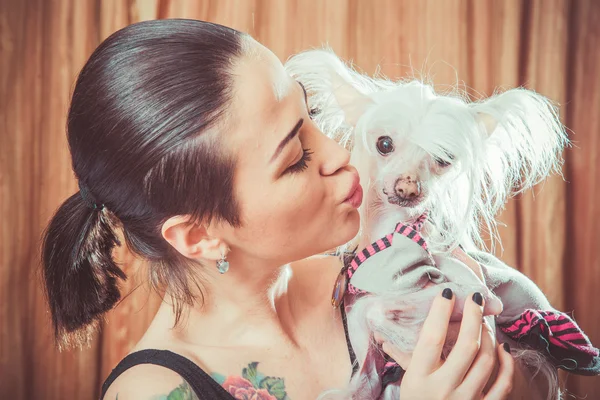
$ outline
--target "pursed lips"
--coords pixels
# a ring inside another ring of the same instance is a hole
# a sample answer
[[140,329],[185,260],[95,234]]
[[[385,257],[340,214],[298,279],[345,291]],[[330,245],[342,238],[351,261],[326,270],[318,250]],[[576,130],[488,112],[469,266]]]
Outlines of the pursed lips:
[[352,172],[353,176],[353,180],[345,198],[342,203],[350,203],[356,208],[358,208],[362,202],[362,188],[360,185],[360,178],[357,172]]

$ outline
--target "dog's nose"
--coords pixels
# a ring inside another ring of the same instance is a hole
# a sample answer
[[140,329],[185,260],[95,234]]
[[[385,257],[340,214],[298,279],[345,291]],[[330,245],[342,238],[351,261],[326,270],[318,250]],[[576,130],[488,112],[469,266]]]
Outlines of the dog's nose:
[[420,195],[420,187],[419,183],[415,180],[414,180],[409,177],[405,177],[407,178],[402,178],[397,180],[395,187],[395,192],[398,197],[403,200],[409,200],[414,198]]

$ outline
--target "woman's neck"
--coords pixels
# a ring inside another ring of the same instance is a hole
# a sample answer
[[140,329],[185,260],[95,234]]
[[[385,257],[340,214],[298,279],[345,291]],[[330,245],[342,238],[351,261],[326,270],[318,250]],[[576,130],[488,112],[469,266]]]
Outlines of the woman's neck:
[[[192,344],[210,346],[260,346],[262,342],[268,343],[271,337],[283,337],[281,333],[294,331],[288,326],[291,322],[287,285],[291,277],[290,266],[268,269],[257,265],[253,268],[239,268],[232,262],[231,268],[226,274],[220,274],[216,271],[202,271],[202,295],[197,295],[198,301],[192,306],[185,306],[180,323],[171,332],[180,340]],[[158,319],[172,328],[175,321],[175,314],[172,307],[173,297],[167,295],[159,312]]]

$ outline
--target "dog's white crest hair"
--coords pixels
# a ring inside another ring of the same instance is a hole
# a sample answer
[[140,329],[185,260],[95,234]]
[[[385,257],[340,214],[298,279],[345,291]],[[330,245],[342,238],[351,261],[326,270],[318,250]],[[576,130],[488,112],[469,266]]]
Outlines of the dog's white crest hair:
[[[456,159],[452,170],[432,185],[428,203],[413,212],[419,213],[426,207],[430,209],[430,218],[440,233],[434,240],[442,240],[435,247],[451,249],[460,243],[468,249],[485,248],[484,233],[497,240],[497,215],[510,196],[532,187],[553,172],[560,174],[562,163],[562,151],[568,143],[566,132],[551,101],[531,90],[517,88],[472,102],[457,89],[438,95],[431,86],[416,80],[393,81],[365,76],[343,62],[330,50],[321,49],[307,51],[293,56],[285,65],[287,71],[304,85],[309,95],[309,107],[315,110],[314,120],[321,130],[351,150],[359,140],[363,141],[362,151],[370,152],[372,147],[368,142],[369,132],[400,130],[415,159],[424,155],[450,162],[449,156]],[[366,154],[356,158],[360,164],[367,158]],[[368,187],[375,182],[361,182]]]
[[[379,184],[386,168],[400,168],[430,159],[453,164],[442,174],[432,173],[421,178],[430,182],[427,198],[423,204],[411,211],[414,218],[427,208],[432,223],[441,234],[427,241],[435,251],[450,251],[460,243],[469,250],[484,249],[484,232],[488,231],[492,239],[497,238],[497,215],[510,196],[532,187],[552,173],[561,173],[563,148],[569,144],[565,130],[551,101],[533,91],[519,88],[496,93],[488,98],[472,101],[456,88],[445,93],[437,93],[431,85],[413,79],[394,82],[386,79],[372,78],[358,72],[328,49],[317,49],[294,55],[285,65],[288,72],[305,86],[309,96],[309,107],[315,110],[314,120],[322,131],[353,152],[353,163],[361,173],[361,177],[368,176],[366,193]],[[426,313],[411,313],[417,305],[430,300],[430,295],[423,292],[406,294],[392,294],[362,297],[353,304],[348,316],[349,335],[356,355],[359,370],[345,389],[324,392],[318,399],[399,399],[399,385],[389,384],[382,393],[380,352],[371,335],[376,332],[402,351],[410,352],[414,347]],[[549,384],[548,399],[561,398],[556,370],[537,351],[513,348],[513,353],[520,365],[543,375]],[[373,138],[383,133],[396,135],[402,145],[400,159],[377,165],[377,173],[373,174]],[[371,221],[386,208],[382,199],[367,197],[361,212],[361,233],[366,234],[365,221]],[[401,323],[390,318],[389,314],[397,315],[401,315]],[[450,351],[453,342],[446,343],[444,353]]]

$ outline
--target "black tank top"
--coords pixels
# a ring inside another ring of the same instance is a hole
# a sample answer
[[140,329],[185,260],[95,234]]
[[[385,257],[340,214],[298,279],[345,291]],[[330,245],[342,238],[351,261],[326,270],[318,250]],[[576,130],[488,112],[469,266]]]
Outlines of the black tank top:
[[[199,400],[235,400],[228,392],[197,365],[190,360],[180,355],[167,350],[146,349],[127,355],[112,371],[103,384],[100,399],[102,400],[110,385],[124,372],[135,365],[144,364],[152,364],[161,366],[169,369],[180,375],[190,386]],[[347,345],[354,376],[357,368],[356,358],[349,339],[346,316],[343,304],[340,307]]]

